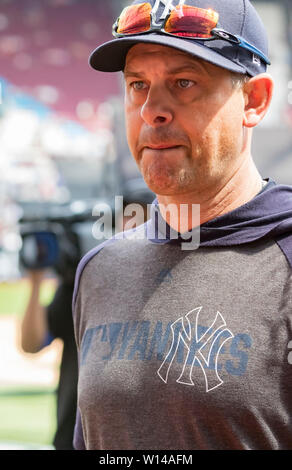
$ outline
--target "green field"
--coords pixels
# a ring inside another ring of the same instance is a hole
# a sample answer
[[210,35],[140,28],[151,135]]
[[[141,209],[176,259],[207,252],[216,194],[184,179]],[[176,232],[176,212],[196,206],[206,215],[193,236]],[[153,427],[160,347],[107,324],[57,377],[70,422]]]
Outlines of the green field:
[[[51,445],[55,431],[56,425],[56,397],[53,390],[41,389],[32,386],[28,389],[24,389],[15,388],[7,390],[2,388],[0,382],[0,449],[4,449],[8,444],[8,447],[15,445],[19,448],[33,449],[38,447]],[[0,283],[0,315],[8,315],[20,317],[23,315],[29,298],[30,288],[28,283],[24,280],[16,282],[5,282]],[[40,296],[42,304],[47,305],[53,297],[55,290],[55,284],[50,280],[43,282]]]
[[48,390],[18,390],[20,391],[13,390],[0,393],[0,447],[4,443],[15,443],[33,448],[42,445],[51,445],[56,427],[56,421],[55,417],[56,411],[56,407],[55,392]]

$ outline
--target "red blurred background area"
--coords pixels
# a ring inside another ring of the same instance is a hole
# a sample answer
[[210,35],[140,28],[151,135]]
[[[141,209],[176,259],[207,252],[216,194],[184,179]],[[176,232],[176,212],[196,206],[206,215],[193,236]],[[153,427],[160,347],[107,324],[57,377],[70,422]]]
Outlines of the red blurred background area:
[[0,75],[13,84],[20,87],[22,91],[30,95],[59,113],[66,118],[80,121],[87,127],[91,128],[91,122],[100,103],[104,102],[107,97],[118,92],[118,83],[117,74],[100,74],[97,81],[96,72],[89,67],[88,60],[91,51],[100,43],[111,38],[111,27],[116,8],[121,2],[94,0],[0,0]]

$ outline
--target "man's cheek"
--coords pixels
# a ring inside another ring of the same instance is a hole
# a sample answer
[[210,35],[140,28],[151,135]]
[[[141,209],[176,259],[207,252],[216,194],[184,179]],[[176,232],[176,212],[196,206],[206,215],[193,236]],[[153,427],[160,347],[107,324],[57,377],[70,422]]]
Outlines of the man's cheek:
[[138,150],[139,136],[139,132],[134,128],[126,122],[126,130],[128,145],[131,153],[135,160],[138,160]]

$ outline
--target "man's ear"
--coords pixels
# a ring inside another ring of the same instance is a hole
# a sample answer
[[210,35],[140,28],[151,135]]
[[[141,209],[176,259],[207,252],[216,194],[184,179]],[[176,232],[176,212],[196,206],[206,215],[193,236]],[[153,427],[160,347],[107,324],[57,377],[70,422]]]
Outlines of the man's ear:
[[263,73],[251,78],[244,86],[243,90],[245,98],[245,106],[243,124],[245,127],[250,128],[254,127],[259,124],[264,117],[268,110],[270,105],[273,93],[274,85],[272,77],[268,73]]

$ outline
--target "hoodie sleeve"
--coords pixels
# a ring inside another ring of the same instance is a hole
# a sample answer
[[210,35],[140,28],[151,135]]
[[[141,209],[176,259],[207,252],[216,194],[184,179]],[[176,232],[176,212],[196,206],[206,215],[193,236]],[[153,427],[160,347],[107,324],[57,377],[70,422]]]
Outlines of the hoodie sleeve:
[[73,445],[75,450],[86,450],[84,439],[82,424],[81,418],[80,414],[79,409],[77,409],[76,422],[74,430],[74,434]]
[[[104,248],[104,246],[115,241],[115,239],[111,239],[104,242],[99,245],[85,255],[80,262],[77,268],[75,279],[74,290],[72,302],[73,321],[74,327],[74,333],[77,347],[78,357],[78,368],[80,363],[80,350],[82,342],[82,302],[81,298],[82,296],[81,292],[82,290],[80,287],[82,274],[88,262]],[[77,411],[74,432],[73,445],[76,450],[86,450],[82,421],[81,416],[81,412],[79,406],[77,406]]]

